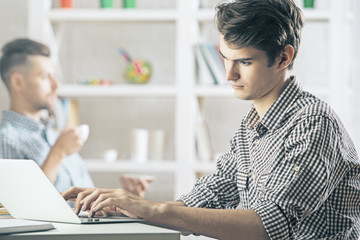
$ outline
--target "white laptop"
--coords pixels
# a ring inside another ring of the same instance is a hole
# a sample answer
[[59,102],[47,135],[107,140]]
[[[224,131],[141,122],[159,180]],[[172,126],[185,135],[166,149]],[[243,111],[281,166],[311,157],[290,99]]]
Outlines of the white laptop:
[[140,222],[145,219],[136,219],[125,217],[96,217],[92,218],[82,217],[78,217],[73,210],[49,180],[40,167],[32,160],[4,159],[0,159],[0,202],[14,218],[23,219],[70,223],[94,223],[127,222]]

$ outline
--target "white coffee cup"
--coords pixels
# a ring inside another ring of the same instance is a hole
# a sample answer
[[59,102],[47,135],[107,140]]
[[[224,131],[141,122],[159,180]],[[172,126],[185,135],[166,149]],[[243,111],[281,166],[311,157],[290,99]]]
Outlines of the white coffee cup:
[[131,135],[131,157],[135,162],[142,163],[146,162],[148,158],[148,143],[149,133],[147,129],[136,128],[132,130]]
[[83,139],[84,142],[88,139],[90,130],[89,125],[85,124],[83,124],[79,126],[80,130],[80,134],[82,139]]
[[106,151],[105,149],[104,156],[104,160],[107,162],[116,162],[118,157],[118,153],[116,149],[107,149]]

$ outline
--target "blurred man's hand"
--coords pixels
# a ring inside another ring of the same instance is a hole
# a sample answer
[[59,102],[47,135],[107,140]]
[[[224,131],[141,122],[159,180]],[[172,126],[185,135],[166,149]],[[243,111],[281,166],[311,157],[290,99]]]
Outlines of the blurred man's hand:
[[120,182],[122,185],[123,189],[128,191],[138,196],[143,197],[144,197],[146,192],[148,188],[150,183],[154,181],[157,178],[154,176],[138,176],[140,177],[129,176],[123,175],[125,176],[120,176]]

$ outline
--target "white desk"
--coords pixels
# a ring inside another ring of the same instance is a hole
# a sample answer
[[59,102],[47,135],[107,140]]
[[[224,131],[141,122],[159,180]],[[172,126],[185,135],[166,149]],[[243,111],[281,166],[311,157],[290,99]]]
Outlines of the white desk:
[[22,233],[6,235],[0,235],[0,240],[65,240],[116,240],[180,240],[180,233],[176,231],[140,223],[126,223],[104,224],[76,224],[54,223],[53,224],[56,229],[48,231],[26,233]]

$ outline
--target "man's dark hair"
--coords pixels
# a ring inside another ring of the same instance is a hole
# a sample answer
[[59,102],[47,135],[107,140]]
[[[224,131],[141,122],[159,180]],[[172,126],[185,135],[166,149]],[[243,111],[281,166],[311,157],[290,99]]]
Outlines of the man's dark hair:
[[38,55],[43,56],[50,57],[50,52],[49,48],[45,45],[41,43],[29,39],[24,38],[20,39],[16,39],[12,41],[7,43],[2,49],[2,55],[0,61],[0,75],[5,84],[10,92],[10,78],[13,68],[19,66],[25,66],[28,62],[28,57],[31,56]]
[[232,48],[252,47],[266,52],[268,59],[269,66],[273,65],[275,60],[281,53],[286,45],[289,44],[294,48],[294,57],[287,69],[291,69],[299,48],[301,35],[301,30],[303,26],[303,16],[302,12],[295,2],[295,0],[236,0],[229,2],[225,2],[218,5],[216,18],[218,31],[223,35],[226,42]]

